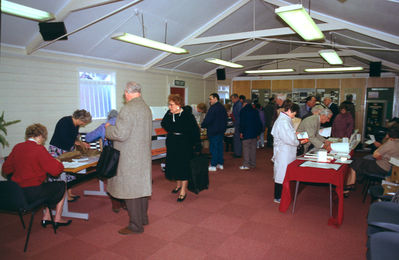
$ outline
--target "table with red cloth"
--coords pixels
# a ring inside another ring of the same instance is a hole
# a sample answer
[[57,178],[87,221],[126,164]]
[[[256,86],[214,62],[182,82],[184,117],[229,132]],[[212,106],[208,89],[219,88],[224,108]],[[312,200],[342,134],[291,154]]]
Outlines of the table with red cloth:
[[328,183],[336,186],[335,190],[337,194],[338,200],[338,212],[334,218],[334,214],[328,221],[328,224],[338,226],[342,224],[343,220],[343,203],[344,205],[343,196],[343,190],[345,182],[345,177],[349,168],[349,164],[342,164],[338,170],[331,169],[327,169],[308,167],[301,167],[300,165],[306,161],[297,159],[288,165],[285,178],[283,183],[283,187],[280,205],[278,209],[282,212],[286,212],[291,202],[292,196],[294,192],[295,181],[303,182],[320,183]]

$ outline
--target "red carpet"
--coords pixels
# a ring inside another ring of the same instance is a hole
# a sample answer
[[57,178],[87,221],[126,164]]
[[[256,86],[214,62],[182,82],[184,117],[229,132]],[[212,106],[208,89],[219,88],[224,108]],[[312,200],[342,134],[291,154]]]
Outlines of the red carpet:
[[[108,198],[96,196],[83,196],[83,190],[94,190],[98,188],[98,181],[92,180],[81,184],[74,188],[74,193],[81,195],[81,199],[69,205],[71,211],[89,212],[89,221],[74,219],[69,227],[60,227],[55,235],[50,227],[44,229],[40,225],[41,214],[36,214],[27,253],[22,253],[26,234],[21,225],[18,216],[5,213],[0,213],[0,259],[7,259],[142,259],[313,259],[365,259],[366,227],[366,219],[369,203],[361,203],[361,185],[344,203],[344,221],[340,228],[328,226],[329,208],[329,199],[328,186],[303,185],[298,196],[295,214],[278,212],[278,204],[273,202],[273,172],[271,160],[272,148],[257,150],[257,168],[249,171],[240,171],[241,159],[232,158],[231,153],[225,153],[225,170],[210,173],[210,188],[197,195],[190,192],[183,203],[176,203],[177,195],[170,193],[175,184],[165,179],[160,168],[160,161],[153,161],[153,195],[149,203],[149,217],[150,223],[143,234],[125,236],[119,235],[117,231],[128,223],[128,217],[125,210],[117,214],[111,211],[111,205]],[[24,219],[28,224],[29,214]]]

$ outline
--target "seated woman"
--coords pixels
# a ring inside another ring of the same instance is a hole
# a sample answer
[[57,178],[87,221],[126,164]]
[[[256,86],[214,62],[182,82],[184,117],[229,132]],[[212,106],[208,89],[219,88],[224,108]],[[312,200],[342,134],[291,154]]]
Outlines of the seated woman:
[[334,137],[341,138],[345,137],[350,138],[352,134],[354,127],[354,121],[352,116],[351,113],[347,112],[348,110],[347,104],[343,103],[342,103],[339,108],[340,112],[335,118],[333,122],[331,136]]
[[387,176],[391,168],[391,164],[389,162],[390,158],[393,157],[399,158],[399,125],[396,124],[389,128],[387,134],[389,138],[386,142],[377,149],[373,154],[374,160],[363,158],[354,159],[354,161],[350,164],[351,170],[347,180],[347,187],[344,193],[348,194],[349,190],[353,189],[357,177],[361,177],[361,175],[366,174],[370,174],[381,175],[382,177]]
[[[62,211],[65,198],[65,193],[66,187],[65,182],[61,181],[49,182],[44,182],[47,177],[47,173],[53,176],[58,176],[64,169],[63,165],[59,160],[52,157],[43,145],[47,138],[47,131],[46,127],[40,124],[34,124],[26,128],[25,135],[26,141],[15,146],[2,167],[2,171],[7,175],[12,174],[11,180],[17,183],[22,188],[28,203],[45,197],[47,204],[52,208],[56,207],[55,223],[56,227],[69,225],[72,221],[61,219]],[[47,207],[41,223],[43,227],[52,223],[49,211]]]

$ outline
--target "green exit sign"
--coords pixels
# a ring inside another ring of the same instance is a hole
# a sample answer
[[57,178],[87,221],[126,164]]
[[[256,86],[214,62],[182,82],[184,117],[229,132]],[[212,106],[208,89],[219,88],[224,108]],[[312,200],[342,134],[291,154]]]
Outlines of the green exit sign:
[[174,80],[174,85],[177,86],[185,86],[185,81],[181,80]]

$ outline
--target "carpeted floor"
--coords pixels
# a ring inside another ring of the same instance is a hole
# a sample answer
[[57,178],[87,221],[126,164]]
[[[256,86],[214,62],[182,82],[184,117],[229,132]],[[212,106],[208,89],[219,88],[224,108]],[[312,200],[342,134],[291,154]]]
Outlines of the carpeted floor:
[[[302,185],[298,198],[295,214],[278,212],[278,204],[273,202],[273,170],[271,160],[272,148],[258,149],[257,158],[257,168],[249,171],[240,171],[241,159],[232,157],[230,153],[225,153],[225,170],[210,173],[210,188],[197,195],[190,192],[183,203],[176,203],[177,195],[170,193],[176,184],[165,179],[160,167],[160,161],[153,161],[153,194],[149,203],[149,225],[145,227],[144,233],[125,236],[118,234],[118,230],[127,225],[128,217],[125,210],[117,214],[111,211],[109,198],[97,196],[83,196],[83,190],[98,189],[98,181],[94,179],[74,187],[74,192],[83,197],[70,205],[70,210],[89,213],[89,221],[74,219],[69,227],[60,227],[55,235],[50,227],[44,228],[39,225],[41,214],[36,215],[27,252],[23,252],[25,233],[17,215],[0,213],[0,259],[125,259],[286,259],[365,259],[366,227],[366,217],[370,202],[362,203],[361,196],[361,185],[344,203],[344,224],[338,228],[328,226],[329,208],[329,199],[328,186],[312,185]],[[27,224],[29,215],[24,217]]]

